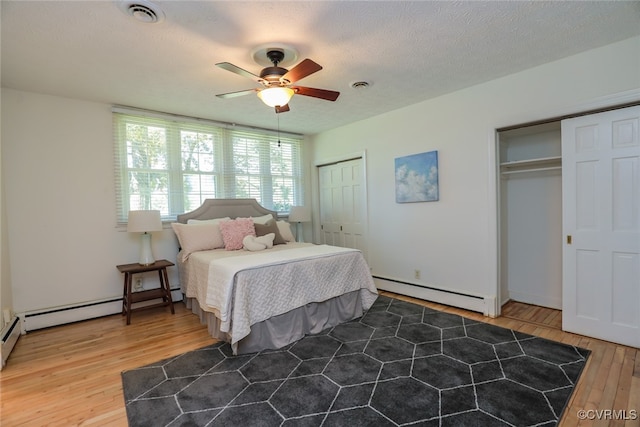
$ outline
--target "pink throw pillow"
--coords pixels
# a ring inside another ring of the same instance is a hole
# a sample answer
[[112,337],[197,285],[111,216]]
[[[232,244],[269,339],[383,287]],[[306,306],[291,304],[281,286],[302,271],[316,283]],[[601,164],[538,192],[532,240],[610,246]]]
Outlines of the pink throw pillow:
[[236,220],[224,221],[219,224],[220,229],[226,250],[236,250],[243,249],[243,238],[249,235],[255,236],[255,229],[253,219],[249,218],[237,218]]

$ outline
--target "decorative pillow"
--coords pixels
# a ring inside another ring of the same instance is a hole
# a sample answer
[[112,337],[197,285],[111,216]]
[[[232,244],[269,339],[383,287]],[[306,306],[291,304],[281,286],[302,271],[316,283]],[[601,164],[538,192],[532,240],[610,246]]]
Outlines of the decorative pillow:
[[273,248],[273,242],[275,235],[274,233],[270,233],[263,236],[258,237],[249,235],[243,238],[243,249],[250,251],[256,251]]
[[285,242],[291,242],[295,241],[295,237],[294,237],[289,223],[285,221],[281,220],[277,222],[278,229],[279,231],[281,236]]
[[285,244],[286,242],[282,237],[279,231],[278,226],[275,220],[271,219],[265,224],[257,224],[259,223],[254,224],[255,228],[255,233],[258,237],[273,233],[275,236],[273,243],[275,245],[281,244]]
[[215,249],[224,247],[224,243],[219,228],[219,224],[214,223],[196,224],[191,224],[171,223],[172,227],[178,239],[181,250],[181,260],[186,261],[191,253],[198,251]]
[[254,224],[265,224],[269,221],[274,219],[272,214],[268,214],[266,215],[265,215],[257,217],[251,217],[251,219],[253,219]]
[[237,218],[234,220],[219,222],[220,229],[224,243],[225,250],[238,250],[243,248],[243,241],[244,237],[250,235],[255,236],[255,231],[253,219],[249,218]]

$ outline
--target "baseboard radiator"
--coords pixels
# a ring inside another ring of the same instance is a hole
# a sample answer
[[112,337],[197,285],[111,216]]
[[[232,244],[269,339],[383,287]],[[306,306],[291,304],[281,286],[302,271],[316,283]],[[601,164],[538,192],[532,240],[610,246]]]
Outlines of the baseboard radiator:
[[[122,312],[122,297],[114,297],[108,299],[91,301],[83,303],[26,312],[20,314],[22,321],[22,333],[65,324],[116,314]],[[183,300],[179,287],[172,290],[172,300],[175,302]],[[136,306],[141,306],[153,304],[154,300],[137,303]]]
[[499,310],[497,306],[497,298],[470,294],[469,293],[439,288],[422,284],[414,283],[397,279],[373,275],[374,281],[378,289],[442,304],[460,308],[481,313],[490,317],[495,317],[499,314]]
[[4,368],[6,364],[8,358],[11,352],[16,344],[21,333],[21,329],[20,325],[21,321],[19,317],[15,316],[4,326],[1,332],[0,355],[1,359],[1,363],[0,370]]

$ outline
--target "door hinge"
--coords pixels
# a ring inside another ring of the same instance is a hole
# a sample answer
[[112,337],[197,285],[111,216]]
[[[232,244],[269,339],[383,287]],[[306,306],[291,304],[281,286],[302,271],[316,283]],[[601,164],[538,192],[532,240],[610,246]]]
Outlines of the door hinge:
[[567,235],[567,244],[570,245],[572,244],[572,237],[571,235]]
[[343,227],[341,225],[340,227],[340,231],[343,231]]

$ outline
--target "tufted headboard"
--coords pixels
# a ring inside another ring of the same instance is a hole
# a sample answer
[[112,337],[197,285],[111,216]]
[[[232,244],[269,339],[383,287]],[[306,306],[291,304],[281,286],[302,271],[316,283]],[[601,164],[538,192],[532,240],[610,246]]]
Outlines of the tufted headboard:
[[201,206],[192,211],[177,216],[177,222],[186,224],[189,219],[196,219],[200,220],[227,217],[233,218],[242,217],[253,217],[262,216],[268,214],[272,214],[277,220],[277,212],[267,209],[262,206],[254,199],[206,199]]

